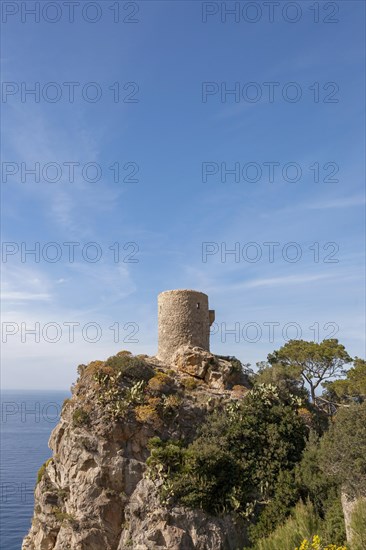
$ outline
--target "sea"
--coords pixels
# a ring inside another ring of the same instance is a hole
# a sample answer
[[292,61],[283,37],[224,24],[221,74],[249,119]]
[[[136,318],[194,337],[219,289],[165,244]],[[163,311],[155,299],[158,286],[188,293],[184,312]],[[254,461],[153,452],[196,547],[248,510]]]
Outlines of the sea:
[[3,390],[1,394],[0,457],[0,549],[5,550],[20,550],[23,538],[29,530],[33,513],[34,501],[34,489],[36,482],[38,469],[52,454],[48,446],[48,442],[51,432],[58,422],[64,398],[70,397],[70,391],[17,391]]

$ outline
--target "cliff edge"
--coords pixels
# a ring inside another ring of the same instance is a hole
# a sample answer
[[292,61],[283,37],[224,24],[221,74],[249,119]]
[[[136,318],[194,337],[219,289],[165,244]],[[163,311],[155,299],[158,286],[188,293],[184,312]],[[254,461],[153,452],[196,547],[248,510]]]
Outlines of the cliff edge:
[[246,379],[240,362],[230,357],[218,357],[200,348],[187,346],[177,350],[171,364],[167,365],[153,357],[133,356],[126,350],[104,361],[96,361],[78,367],[79,378],[72,389],[72,396],[63,405],[60,421],[52,433],[48,443],[54,455],[39,469],[35,495],[34,514],[30,531],[23,541],[22,550],[155,550],[159,549],[180,550],[235,550],[243,548],[246,542],[245,523],[228,514],[213,516],[199,509],[187,508],[161,496],[162,476],[152,474],[148,459],[151,454],[151,441],[192,441],[207,415],[241,399],[248,392]]

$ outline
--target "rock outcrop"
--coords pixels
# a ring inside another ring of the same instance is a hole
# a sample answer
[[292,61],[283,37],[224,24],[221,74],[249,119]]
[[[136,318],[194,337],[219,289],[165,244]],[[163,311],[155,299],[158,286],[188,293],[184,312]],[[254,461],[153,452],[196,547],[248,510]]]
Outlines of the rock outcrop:
[[366,506],[366,496],[360,497],[352,497],[348,495],[345,491],[342,491],[341,498],[343,513],[345,521],[346,534],[347,538],[347,542],[352,545],[354,534],[352,527],[352,522],[353,516],[355,509],[358,505],[362,503]]
[[164,440],[174,438],[192,441],[207,413],[231,400],[239,400],[246,391],[246,381],[238,362],[231,358],[221,358],[201,349],[187,347],[177,351],[172,365],[165,365],[156,359],[143,356],[134,357],[125,351],[105,361],[96,361],[79,367],[79,378],[72,390],[72,397],[64,403],[59,424],[52,433],[49,443],[54,455],[39,471],[35,495],[35,507],[31,530],[23,542],[22,550],[194,550],[241,550],[246,543],[245,526],[232,517],[214,517],[200,510],[193,510],[174,505],[163,504],[160,498],[158,484],[146,476],[149,439],[157,436]]

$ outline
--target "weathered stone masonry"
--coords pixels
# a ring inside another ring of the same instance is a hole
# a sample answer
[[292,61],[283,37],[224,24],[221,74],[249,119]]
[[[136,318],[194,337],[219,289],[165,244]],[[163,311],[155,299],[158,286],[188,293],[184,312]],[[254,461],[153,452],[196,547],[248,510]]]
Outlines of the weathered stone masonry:
[[208,300],[208,296],[204,293],[192,290],[172,290],[163,292],[158,297],[158,323],[159,327],[158,344],[158,353],[157,357],[162,361],[169,363],[169,362],[179,347],[188,345],[193,346],[197,346],[209,351],[209,345],[210,327],[215,318],[215,314],[214,310],[209,310]]

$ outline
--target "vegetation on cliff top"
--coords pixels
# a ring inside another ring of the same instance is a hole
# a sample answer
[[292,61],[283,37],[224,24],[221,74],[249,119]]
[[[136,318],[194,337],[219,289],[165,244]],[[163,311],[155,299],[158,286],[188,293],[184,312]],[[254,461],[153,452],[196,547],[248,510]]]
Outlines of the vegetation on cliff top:
[[[352,359],[336,339],[320,343],[292,341],[268,356],[267,362],[260,363],[256,375],[248,370],[250,388],[235,386],[219,410],[213,410],[199,428],[193,441],[168,439],[162,430],[178,413],[187,396],[202,389],[202,382],[194,377],[178,377],[174,370],[164,371],[150,363],[147,357],[134,357],[128,352],[121,352],[105,361],[95,361],[79,368],[79,386],[95,383],[97,397],[103,411],[115,421],[124,421],[128,418],[153,426],[158,437],[150,439],[147,475],[157,481],[163,503],[168,507],[176,504],[202,509],[213,515],[233,514],[250,525],[251,548],[257,550],[315,550],[342,550],[345,542],[345,528],[340,496],[342,490],[355,497],[366,495],[366,361],[357,358],[346,374],[343,369]],[[361,508],[354,520],[357,524],[354,531],[363,543],[365,535],[365,510]],[[74,427],[89,426],[89,418],[82,406],[73,411]],[[325,388],[323,395],[318,397],[314,391],[322,384]],[[343,374],[343,379],[328,381],[331,376]],[[360,550],[355,541],[352,550]]]
[[[343,372],[344,365],[352,360],[342,346],[334,340],[318,344],[293,341],[268,357],[268,363],[260,364],[258,373],[252,376],[253,389],[243,394],[241,400],[227,406],[225,411],[209,416],[192,443],[155,438],[150,441],[151,456],[148,460],[148,475],[159,481],[162,501],[168,505],[179,503],[192,508],[200,508],[212,514],[234,513],[251,521],[251,548],[258,550],[288,550],[297,546],[303,550],[314,549],[343,550],[346,536],[344,520],[340,497],[342,491],[355,498],[366,495],[366,374],[365,361],[357,358],[344,379],[327,383],[323,401],[318,402],[314,390],[329,377]],[[352,550],[360,549],[356,537],[364,542],[366,534],[366,506],[358,511]],[[332,409],[322,406],[333,394],[337,398]]]

